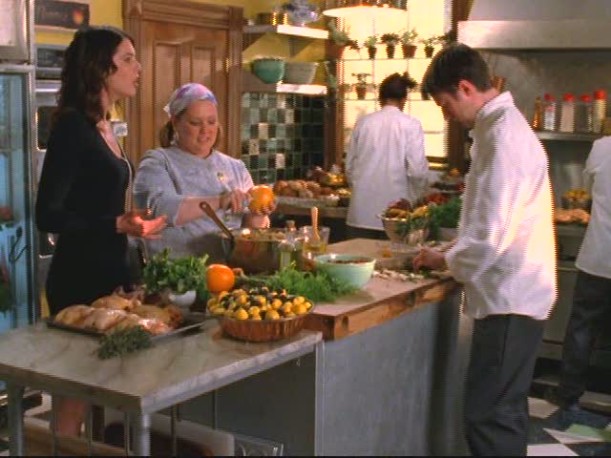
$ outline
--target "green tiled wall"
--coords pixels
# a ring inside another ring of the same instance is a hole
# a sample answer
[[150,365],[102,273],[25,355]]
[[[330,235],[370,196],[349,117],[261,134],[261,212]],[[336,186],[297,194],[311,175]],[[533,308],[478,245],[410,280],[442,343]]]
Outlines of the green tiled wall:
[[[322,166],[324,161],[324,122],[325,98],[290,94],[244,93],[242,97],[241,129],[242,159],[249,170],[255,183],[271,183],[280,179],[304,178],[307,171],[315,166]],[[285,164],[277,163],[276,158],[280,152],[285,155]]]

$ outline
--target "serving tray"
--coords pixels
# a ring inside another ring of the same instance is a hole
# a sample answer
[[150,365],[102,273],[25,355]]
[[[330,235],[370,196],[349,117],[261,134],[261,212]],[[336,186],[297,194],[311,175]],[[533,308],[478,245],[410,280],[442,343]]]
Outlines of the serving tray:
[[[156,342],[167,338],[192,332],[194,332],[200,328],[204,321],[215,318],[200,312],[192,312],[184,316],[182,325],[165,334],[151,335],[151,341]],[[81,328],[76,326],[72,326],[61,323],[54,320],[54,315],[44,320],[48,327],[67,331],[99,338],[109,334],[104,332],[86,328]]]

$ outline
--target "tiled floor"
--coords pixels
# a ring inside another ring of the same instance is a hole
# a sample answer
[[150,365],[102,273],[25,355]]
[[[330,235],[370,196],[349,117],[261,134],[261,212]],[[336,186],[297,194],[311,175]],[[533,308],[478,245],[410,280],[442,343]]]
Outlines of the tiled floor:
[[568,415],[562,412],[555,406],[542,399],[536,398],[529,398],[529,406],[530,418],[528,456],[611,456],[611,418],[600,414],[584,410],[577,415]]
[[[557,407],[542,399],[531,397],[529,401],[530,418],[528,456],[611,456],[611,416],[607,417],[601,414],[588,411],[582,411],[577,418],[564,416]],[[27,411],[28,415],[46,418],[50,404],[46,395],[41,406]],[[0,441],[0,456],[9,456],[5,436]]]

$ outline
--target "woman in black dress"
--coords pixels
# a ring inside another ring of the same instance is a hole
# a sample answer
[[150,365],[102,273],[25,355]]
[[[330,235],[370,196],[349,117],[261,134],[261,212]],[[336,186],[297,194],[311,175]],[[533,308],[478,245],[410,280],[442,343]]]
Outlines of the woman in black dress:
[[[132,39],[122,31],[109,27],[91,27],[77,31],[72,42],[66,50],[57,110],[54,114],[48,146],[40,181],[36,205],[36,217],[39,230],[59,234],[46,285],[47,298],[52,315],[72,304],[89,304],[99,297],[110,294],[119,286],[129,288],[131,283],[127,260],[127,236],[155,238],[166,225],[164,216],[146,221],[144,211],[131,209],[131,193],[134,170],[114,136],[109,119],[109,113],[114,103],[123,98],[135,95],[142,67],[136,58]],[[56,412],[56,431],[62,434],[78,434],[86,407],[79,401],[64,399]]]

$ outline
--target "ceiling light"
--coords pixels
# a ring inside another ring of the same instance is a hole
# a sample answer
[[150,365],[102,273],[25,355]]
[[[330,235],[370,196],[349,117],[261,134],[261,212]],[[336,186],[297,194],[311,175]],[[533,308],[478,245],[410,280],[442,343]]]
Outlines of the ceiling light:
[[333,17],[337,17],[341,18],[351,16],[356,14],[373,15],[377,16],[387,14],[396,14],[397,11],[406,11],[407,0],[336,0],[325,2],[329,6],[323,11],[323,15]]

